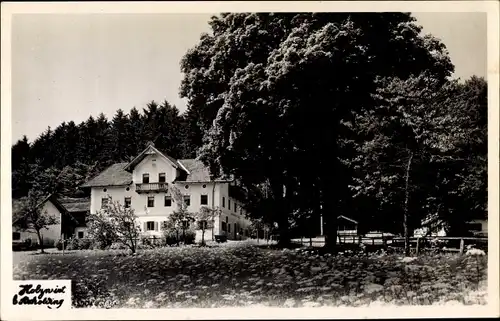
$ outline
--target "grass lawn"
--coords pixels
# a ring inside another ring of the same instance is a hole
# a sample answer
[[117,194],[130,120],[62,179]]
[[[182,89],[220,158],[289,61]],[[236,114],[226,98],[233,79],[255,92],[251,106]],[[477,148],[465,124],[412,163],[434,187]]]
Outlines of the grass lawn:
[[143,250],[135,255],[129,255],[122,251],[76,251],[63,255],[56,250],[44,255],[34,255],[30,253],[14,253],[14,279],[70,279],[74,281],[73,292],[73,305],[79,307],[113,307],[146,308],[247,306],[252,305],[293,307],[312,306],[365,306],[369,304],[412,305],[437,304],[486,304],[486,277],[487,256],[460,256],[456,254],[426,254],[412,260],[395,254],[371,255],[349,253],[321,256],[304,251],[263,249],[244,242],[233,242],[223,245],[205,248],[191,247],[178,247]]

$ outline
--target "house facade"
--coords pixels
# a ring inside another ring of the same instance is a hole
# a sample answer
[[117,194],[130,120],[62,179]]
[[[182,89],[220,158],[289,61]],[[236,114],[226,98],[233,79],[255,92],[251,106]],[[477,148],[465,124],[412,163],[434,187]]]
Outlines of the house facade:
[[[199,211],[200,207],[219,208],[221,214],[216,217],[213,226],[205,231],[205,239],[210,240],[216,235],[226,235],[229,240],[244,239],[249,235],[248,230],[250,222],[245,216],[244,210],[236,200],[230,196],[230,186],[235,183],[231,180],[217,179],[211,180],[209,170],[200,161],[193,159],[176,160],[156,148],[151,142],[141,153],[130,162],[113,164],[81,187],[90,189],[90,212],[95,213],[100,210],[110,201],[118,201],[123,205],[132,209],[137,217],[143,236],[160,237],[162,233],[161,228],[163,222],[177,209],[177,205],[172,197],[169,187],[173,185],[179,189],[183,195],[188,211],[194,213]],[[201,231],[197,231],[197,239],[201,239]],[[85,236],[86,231],[82,228]]]
[[[83,231],[85,228],[85,217],[89,210],[90,206],[90,199],[86,198],[74,198],[60,197],[52,193],[38,204],[42,213],[54,217],[57,223],[51,225],[46,229],[42,229],[40,232],[42,236],[44,247],[50,247],[55,246],[57,241],[61,238],[75,236],[84,237]],[[14,245],[28,242],[33,245],[40,243],[34,229],[19,229],[13,223],[12,240]],[[20,205],[19,201],[13,201],[13,214],[20,210]]]

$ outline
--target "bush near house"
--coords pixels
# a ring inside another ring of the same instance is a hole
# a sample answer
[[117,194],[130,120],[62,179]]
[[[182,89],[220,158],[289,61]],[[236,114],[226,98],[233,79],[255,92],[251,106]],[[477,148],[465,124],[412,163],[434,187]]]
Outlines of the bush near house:
[[184,244],[188,245],[193,244],[195,243],[196,233],[194,229],[189,229],[184,232],[185,233],[181,232],[177,233],[177,232],[172,230],[166,231],[164,233],[162,238],[163,240],[163,244],[170,246],[178,244]]
[[[86,250],[90,249],[99,248],[98,244],[91,239],[85,238],[86,239],[71,238],[69,239],[64,240],[64,249],[67,250]],[[63,240],[59,239],[56,244],[56,248],[61,251],[63,247]]]

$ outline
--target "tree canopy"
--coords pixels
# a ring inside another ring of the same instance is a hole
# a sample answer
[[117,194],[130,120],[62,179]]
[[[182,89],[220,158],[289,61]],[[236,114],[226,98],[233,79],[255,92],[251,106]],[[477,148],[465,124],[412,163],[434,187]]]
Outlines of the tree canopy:
[[435,87],[442,86],[448,79],[454,68],[443,44],[431,35],[421,35],[421,29],[409,13],[302,13],[298,14],[230,13],[211,18],[211,34],[204,34],[197,45],[186,54],[181,65],[185,75],[180,92],[189,102],[188,113],[198,115],[200,127],[204,133],[201,157],[211,168],[213,172],[235,175],[243,184],[253,185],[268,182],[273,196],[275,219],[280,227],[281,239],[286,242],[286,233],[294,207],[304,209],[300,201],[293,201],[315,195],[326,224],[327,247],[334,245],[336,237],[336,216],[350,209],[352,174],[349,164],[356,156],[357,134],[353,129],[355,119],[371,112],[378,103],[377,94],[399,78],[402,82],[423,75],[436,82]]

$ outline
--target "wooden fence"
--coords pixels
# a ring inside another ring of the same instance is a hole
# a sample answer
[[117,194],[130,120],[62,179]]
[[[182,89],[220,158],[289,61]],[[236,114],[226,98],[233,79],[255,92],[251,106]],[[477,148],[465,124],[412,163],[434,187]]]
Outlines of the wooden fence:
[[[482,249],[487,249],[488,237],[410,237],[410,247],[414,249],[417,255],[423,248],[437,247],[442,250],[446,251],[457,252],[463,254],[467,245],[473,244]],[[404,237],[380,236],[345,235],[344,235],[338,235],[338,244],[363,244],[368,246],[384,248],[391,247],[404,247]],[[324,239],[316,238],[302,238],[300,239],[294,239],[293,242],[303,245],[314,247],[323,246],[325,242]]]

